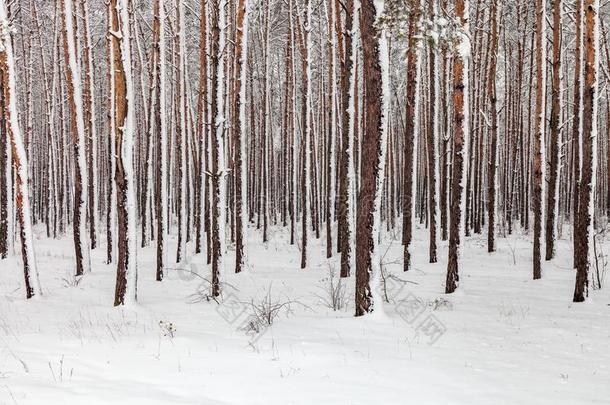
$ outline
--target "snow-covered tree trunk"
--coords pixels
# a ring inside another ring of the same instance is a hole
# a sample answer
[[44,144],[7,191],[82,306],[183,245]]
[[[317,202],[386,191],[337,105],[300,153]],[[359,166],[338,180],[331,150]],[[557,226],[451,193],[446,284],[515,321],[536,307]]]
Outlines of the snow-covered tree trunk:
[[271,16],[270,9],[270,1],[265,1],[266,8],[263,25],[263,59],[262,86],[263,90],[262,101],[263,104],[262,109],[261,138],[260,153],[261,177],[260,202],[261,206],[259,211],[262,211],[263,227],[263,244],[268,241],[269,201],[269,188],[270,179],[269,166],[270,150],[272,150],[272,122],[270,101],[271,93],[271,81],[269,77],[271,68],[271,63],[270,34],[269,29]]
[[487,176],[488,222],[488,252],[495,252],[496,214],[497,182],[498,148],[498,119],[497,104],[496,81],[497,58],[498,44],[498,15],[497,0],[492,0],[491,11],[491,55],[490,68],[487,86],[489,105],[490,122],[489,135],[490,140]]
[[165,33],[165,8],[162,0],[155,0],[156,37],[157,41],[156,45],[156,61],[157,65],[156,72],[157,89],[156,93],[157,115],[156,119],[158,134],[157,138],[156,159],[155,204],[157,219],[156,274],[156,280],[160,282],[163,278],[165,265],[165,250],[167,235],[168,201],[167,190],[168,162],[168,148],[166,92],[166,56]]
[[578,267],[578,249],[580,236],[578,223],[579,217],[579,210],[581,163],[581,146],[583,119],[582,103],[583,93],[582,78],[583,50],[584,46],[583,41],[583,0],[575,0],[575,24],[576,28],[574,82],[574,94],[573,98],[574,110],[574,117],[572,131],[572,175],[573,179],[572,184],[572,211],[574,235],[573,242],[574,251],[573,264],[574,269]]
[[187,185],[187,161],[188,137],[186,119],[186,52],[184,12],[184,1],[177,0],[177,22],[178,48],[177,52],[178,64],[176,96],[178,118],[177,129],[177,140],[176,163],[178,175],[177,179],[179,186],[177,191],[178,227],[178,237],[176,257],[176,263],[182,263],[185,254],[187,234],[187,203],[186,199]]
[[[115,68],[114,50],[115,44],[112,36],[108,34],[107,41],[107,58],[108,62],[107,77],[108,92],[107,97],[107,108],[108,114],[107,121],[108,127],[107,132],[107,148],[108,152],[107,163],[108,167],[107,176],[106,220],[106,231],[107,253],[106,263],[109,264],[116,260],[116,241],[115,228],[117,215],[116,190],[115,178],[116,168],[116,152],[115,148],[116,128]],[[112,18],[114,10],[110,2],[108,4],[108,30],[112,32]]]
[[[291,73],[290,83],[288,85],[290,88],[290,124],[288,129],[290,140],[290,175],[290,184],[291,182],[289,201],[289,209],[291,217],[290,228],[290,244],[294,246],[296,238],[297,214],[298,171],[297,167],[297,131],[296,118],[297,108],[296,91],[297,87],[296,68],[296,44],[294,20],[293,0],[289,0],[289,19],[288,58],[287,62]],[[252,107],[255,102],[252,101]]]
[[541,269],[542,220],[544,207],[543,206],[545,175],[546,168],[545,155],[546,98],[546,35],[545,31],[546,23],[546,0],[537,0],[536,11],[536,98],[535,124],[533,154],[533,165],[532,169],[533,179],[533,202],[532,206],[534,214],[533,259],[533,279],[540,279],[542,274]]
[[249,0],[239,0],[237,12],[236,54],[236,75],[239,79],[235,81],[235,108],[237,112],[235,120],[235,203],[236,247],[236,255],[235,272],[239,273],[246,264],[247,256],[246,246],[247,240],[246,196],[243,190],[247,190],[247,177],[244,169],[246,152],[246,90],[248,43],[249,9]]
[[[208,38],[207,3],[203,2],[200,7],[199,46],[199,66],[200,70],[199,89],[197,108],[197,137],[199,145],[199,156],[197,181],[195,222],[196,228],[195,253],[200,254],[204,231],[209,240],[209,204],[208,191],[209,177],[207,173],[207,169],[209,164],[208,153],[209,148],[208,137],[209,132],[208,121],[209,98],[208,91],[208,83],[209,79],[208,74]],[[206,250],[209,252],[209,242]]]
[[415,207],[417,182],[418,160],[419,150],[418,146],[420,127],[419,123],[420,113],[419,109],[420,89],[421,56],[420,43],[422,16],[423,11],[421,5],[421,1],[417,0],[413,4],[410,16],[409,29],[409,47],[407,53],[406,113],[405,134],[403,201],[403,270],[408,271],[411,267],[413,225],[415,221]]
[[589,280],[589,272],[593,256],[594,235],[593,222],[595,202],[594,197],[597,181],[597,166],[598,102],[599,28],[599,0],[584,0],[584,68],[583,96],[582,101],[583,108],[582,141],[582,164],[580,181],[579,214],[578,224],[580,237],[578,243],[577,256],[578,260],[576,281],[573,302],[581,302],[585,300],[588,294]]
[[376,291],[380,281],[380,261],[378,241],[381,221],[381,201],[382,187],[385,171],[389,107],[390,103],[389,82],[389,60],[387,39],[383,30],[376,23],[384,8],[382,0],[364,0],[362,4],[362,37],[364,68],[363,73],[366,92],[367,116],[362,142],[361,179],[361,187],[358,193],[357,209],[356,258],[356,267],[355,316],[361,316],[374,310],[381,310],[381,302]]
[[226,40],[225,14],[226,10],[226,0],[214,0],[212,13],[213,13],[211,57],[212,69],[212,84],[211,88],[212,96],[211,112],[212,116],[211,126],[212,130],[211,139],[212,149],[212,245],[212,296],[216,297],[220,295],[220,271],[223,267],[224,252],[225,248],[226,190],[224,139],[225,118],[224,113],[224,83],[225,73],[224,56]]
[[88,177],[86,169],[86,140],[82,90],[81,70],[76,48],[76,33],[74,23],[75,19],[73,5],[73,0],[61,0],[63,7],[63,28],[64,34],[63,43],[65,59],[67,64],[66,75],[66,81],[68,92],[68,101],[70,108],[70,129],[75,153],[74,166],[74,206],[73,231],[76,259],[76,275],[81,275],[90,270],[89,242],[87,238],[87,227],[86,218],[88,195]]
[[427,137],[428,179],[428,201],[429,223],[429,263],[437,263],[438,218],[439,212],[439,204],[438,200],[439,192],[439,170],[438,166],[439,156],[438,144],[440,128],[441,107],[440,100],[440,91],[441,87],[439,63],[441,62],[439,57],[438,28],[438,7],[437,0],[430,0],[429,9],[433,32],[431,40],[429,55],[430,71],[430,78],[429,83],[431,104],[430,109],[429,136]]
[[465,227],[465,189],[467,173],[466,166],[468,158],[469,120],[469,64],[470,58],[469,7],[468,0],[455,0],[455,11],[458,24],[458,41],[454,50],[453,85],[453,112],[454,124],[453,147],[453,159],[451,179],[449,241],[447,275],[445,289],[445,293],[453,293],[457,287],[459,279],[460,239]]
[[329,37],[327,47],[328,57],[329,61],[328,65],[328,78],[330,90],[328,97],[328,121],[326,145],[326,157],[327,161],[326,174],[326,198],[325,211],[326,233],[326,254],[327,258],[332,257],[333,249],[332,229],[334,204],[335,200],[335,191],[333,177],[335,173],[335,158],[334,154],[335,146],[335,140],[337,136],[337,92],[336,67],[337,62],[336,55],[335,17],[336,13],[335,8],[335,1],[330,0],[327,9],[327,17],[328,27],[327,36]]
[[113,43],[113,57],[115,69],[115,82],[114,86],[116,134],[116,181],[118,225],[118,249],[117,272],[114,306],[135,302],[137,298],[137,261],[136,208],[133,151],[135,101],[132,74],[131,51],[128,7],[130,0],[111,0],[112,22],[112,29],[110,33]]
[[356,205],[358,184],[356,172],[356,166],[359,161],[355,161],[355,145],[359,124],[358,117],[359,103],[358,68],[357,64],[359,48],[361,44],[360,24],[361,0],[353,0],[352,21],[353,29],[351,35],[350,63],[345,65],[349,75],[348,86],[347,120],[348,124],[347,147],[345,154],[345,161],[343,169],[347,171],[345,183],[345,200],[344,205],[346,221],[345,233],[342,248],[342,265],[341,276],[346,277],[350,275],[351,269],[356,269],[356,225],[357,209]]
[[[12,45],[11,30],[5,0],[0,0],[0,71],[2,75],[2,87],[3,115],[8,121],[7,130],[11,141],[12,161],[16,176],[16,206],[20,229],[21,248],[25,282],[26,298],[42,295],[34,250],[32,224],[32,216],[30,206],[28,160],[19,123],[15,64]],[[6,197],[10,197],[12,193],[8,193]]]
[[550,261],[555,255],[555,241],[557,233],[557,220],[559,199],[560,139],[561,97],[561,89],[562,73],[561,66],[562,28],[561,24],[562,8],[562,4],[561,0],[553,0],[553,50],[551,63],[552,71],[552,82],[550,124],[550,142],[549,140],[550,151],[548,189],[546,200],[545,246],[546,250],[545,259]]
[[[8,200],[10,199],[11,195],[8,188],[10,182],[7,175],[9,162],[8,157],[8,149],[10,146],[10,139],[8,138],[5,114],[0,115],[0,259],[6,259],[8,256]],[[4,91],[0,88],[0,111],[5,111]]]
[[85,115],[85,126],[87,138],[87,146],[88,196],[88,206],[89,236],[92,250],[96,248],[97,240],[96,232],[98,208],[97,187],[98,181],[97,150],[96,145],[97,141],[95,87],[93,63],[93,54],[89,24],[89,8],[87,0],[81,0],[80,4],[82,12],[84,39],[83,64],[86,70],[86,76],[84,82],[85,87],[84,92],[84,100],[86,103],[84,111]]
[[302,56],[302,73],[304,77],[302,114],[301,118],[304,122],[304,130],[302,134],[302,162],[301,181],[302,185],[301,190],[302,232],[301,255],[301,269],[306,268],[308,260],[307,238],[310,215],[309,217],[311,185],[311,177],[310,173],[311,159],[311,149],[310,145],[312,134],[312,110],[311,106],[312,90],[312,69],[311,65],[312,49],[312,41],[311,37],[312,25],[312,9],[311,0],[306,0],[305,41],[305,49]]

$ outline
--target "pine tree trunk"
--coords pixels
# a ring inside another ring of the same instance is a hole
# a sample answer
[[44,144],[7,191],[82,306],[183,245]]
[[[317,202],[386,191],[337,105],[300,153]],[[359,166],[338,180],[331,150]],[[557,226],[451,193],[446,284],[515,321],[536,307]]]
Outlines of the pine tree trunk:
[[403,271],[411,270],[412,241],[414,209],[416,198],[416,180],[418,148],[417,140],[417,134],[420,130],[419,121],[419,71],[420,67],[419,34],[419,28],[422,10],[419,1],[414,3],[415,10],[410,14],[409,31],[409,48],[407,52],[407,64],[406,103],[407,107],[405,129],[405,151],[404,156],[403,199],[404,203],[403,210]]
[[156,138],[157,146],[155,150],[156,156],[155,207],[157,226],[156,267],[156,281],[162,281],[164,275],[165,259],[165,241],[167,233],[167,218],[168,214],[167,199],[167,153],[166,93],[165,38],[165,10],[163,4],[163,0],[155,0],[155,25],[156,31],[155,35],[156,73],[157,77],[154,78],[157,88],[156,94],[157,100],[151,101],[155,103],[156,107],[156,124],[158,135]]
[[496,82],[497,57],[498,43],[498,17],[497,0],[492,0],[491,17],[491,55],[490,66],[487,89],[489,100],[489,110],[491,126],[489,134],[490,140],[488,164],[487,194],[488,202],[487,210],[488,216],[488,252],[494,252],[496,248],[495,242],[496,226],[497,171],[498,159],[498,118],[497,105]]
[[373,0],[365,0],[362,4],[362,40],[364,65],[363,71],[366,105],[366,118],[361,147],[361,170],[360,174],[361,184],[357,199],[356,266],[355,315],[360,316],[373,310],[373,299],[375,285],[371,286],[371,280],[378,280],[380,264],[376,246],[380,227],[381,191],[385,167],[385,151],[387,139],[387,129],[389,97],[389,70],[387,56],[387,43],[384,32],[379,32],[376,23],[377,16],[383,12],[383,6]]
[[348,214],[350,202],[348,192],[350,153],[349,147],[350,141],[350,103],[354,103],[350,96],[350,79],[353,67],[352,40],[352,25],[354,9],[354,0],[346,0],[345,5],[345,36],[341,24],[341,6],[337,0],[336,9],[337,15],[336,28],[340,59],[341,113],[341,142],[339,190],[338,195],[338,230],[337,241],[338,249],[341,253],[341,277],[346,277],[350,275],[350,254],[349,250],[350,231]]
[[583,124],[582,107],[583,90],[581,83],[582,78],[583,38],[582,14],[583,0],[576,0],[575,5],[575,22],[576,30],[575,53],[574,86],[574,117],[572,131],[572,174],[573,178],[572,195],[572,199],[573,227],[574,231],[573,244],[574,249],[573,266],[576,270],[578,267],[578,251],[581,237],[580,228],[578,224],[579,219],[580,178],[581,174],[581,144],[581,128]]
[[0,116],[0,259],[6,259],[8,255],[8,201],[11,195],[8,191],[8,183],[7,179],[8,165],[8,154],[9,140],[7,136],[7,126],[6,103],[4,96],[4,80],[0,80],[0,110],[2,113]]
[[[6,123],[11,145],[12,165],[15,171],[15,202],[20,231],[21,250],[24,274],[26,298],[29,299],[42,294],[39,281],[34,251],[31,206],[28,186],[30,179],[27,155],[20,128],[17,106],[17,100],[15,64],[12,45],[13,38],[10,33],[11,27],[7,13],[6,5],[4,0],[0,0],[0,23],[2,27],[0,53],[0,70],[2,86],[2,93],[1,97],[3,106],[2,114]],[[13,196],[10,192],[7,197]],[[9,167],[10,162],[6,162]]]
[[465,204],[466,164],[468,160],[469,112],[468,92],[470,47],[469,40],[468,0],[455,0],[455,11],[460,31],[460,40],[455,51],[453,74],[453,95],[454,121],[453,154],[450,200],[450,213],[448,261],[445,293],[452,293],[456,290],[459,279],[459,253],[461,233],[464,228]]
[[74,186],[73,229],[76,263],[76,275],[81,275],[90,270],[89,245],[87,240],[86,219],[88,181],[86,167],[86,146],[85,125],[83,111],[80,67],[76,53],[76,35],[74,22],[76,17],[73,13],[73,0],[61,0],[63,16],[63,41],[64,55],[68,65],[66,72],[66,80],[70,113],[70,129],[74,151]]
[[546,20],[545,13],[545,0],[537,0],[536,15],[536,103],[534,141],[533,162],[532,170],[533,176],[533,200],[534,222],[533,261],[533,279],[541,279],[541,254],[542,232],[543,204],[545,173],[545,159],[544,146],[545,124],[545,97],[546,75],[546,63],[545,52],[546,48],[545,31]]
[[556,223],[556,217],[558,213],[559,164],[560,162],[560,132],[559,123],[561,115],[561,34],[562,30],[561,23],[561,0],[553,0],[553,44],[552,67],[552,103],[550,117],[550,153],[548,190],[547,194],[545,240],[546,240],[546,260],[551,260],[555,255]]
[[116,173],[115,177],[117,198],[118,240],[117,272],[114,305],[118,306],[133,302],[137,299],[137,274],[136,207],[133,159],[134,103],[134,95],[131,74],[131,57],[128,8],[129,0],[111,0],[110,5],[112,23],[113,59],[115,69],[114,80],[114,86],[116,134],[115,142],[116,156]]
[[245,245],[247,240],[246,211],[246,199],[243,191],[247,188],[244,166],[246,150],[246,121],[246,88],[245,83],[247,75],[248,35],[248,0],[239,0],[237,11],[237,28],[235,48],[236,76],[233,101],[236,112],[234,119],[235,139],[235,206],[236,252],[235,273],[241,272],[245,262]]
[[584,70],[582,122],[582,164],[579,193],[579,214],[578,224],[580,237],[578,243],[576,254],[578,259],[576,281],[573,302],[583,302],[588,295],[589,279],[589,274],[593,252],[594,225],[593,220],[595,203],[593,194],[596,189],[597,155],[597,149],[598,87],[597,82],[598,78],[599,18],[599,0],[584,0],[584,30],[583,34],[584,54]]

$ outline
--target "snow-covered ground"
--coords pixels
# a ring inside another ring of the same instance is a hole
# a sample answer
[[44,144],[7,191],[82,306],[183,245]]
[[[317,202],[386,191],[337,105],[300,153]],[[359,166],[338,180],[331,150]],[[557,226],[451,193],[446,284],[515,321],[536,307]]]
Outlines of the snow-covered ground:
[[[483,236],[466,240],[458,293],[445,295],[446,244],[440,243],[438,264],[427,264],[427,231],[416,230],[414,270],[406,274],[401,271],[402,247],[388,236],[383,246],[385,269],[400,279],[389,278],[387,287],[390,304],[384,304],[384,314],[361,318],[353,318],[353,276],[346,283],[347,308],[335,312],[324,303],[330,268],[337,268],[337,256],[327,261],[322,241],[311,241],[311,267],[300,271],[298,246],[289,247],[284,229],[273,231],[268,245],[262,245],[257,231],[250,230],[250,268],[239,276],[231,273],[232,256],[226,261],[224,302],[197,302],[195,294],[209,276],[209,268],[202,265],[205,256],[196,256],[185,268],[199,275],[171,268],[162,284],[155,281],[154,246],[139,252],[138,306],[113,308],[115,268],[104,264],[104,245],[92,253],[92,271],[77,284],[73,281],[72,239],[57,241],[40,238],[35,241],[44,298],[25,302],[20,264],[15,258],[0,262],[0,404],[376,404],[573,404],[610,402],[610,289],[592,292],[588,303],[571,303],[575,275],[571,267],[571,246],[568,240],[560,240],[557,259],[544,264],[543,280],[531,281],[531,244],[524,235],[498,239],[498,252],[488,255]],[[251,303],[259,304],[266,295],[283,306],[273,325],[257,334],[241,328],[252,310]],[[610,243],[603,248],[610,253]]]

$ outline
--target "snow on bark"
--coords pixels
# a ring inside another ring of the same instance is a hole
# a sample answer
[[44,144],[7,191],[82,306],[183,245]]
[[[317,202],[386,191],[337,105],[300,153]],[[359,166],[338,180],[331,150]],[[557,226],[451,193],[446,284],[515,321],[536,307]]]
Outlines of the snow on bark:
[[0,190],[0,192],[5,192],[7,197],[7,248],[8,252],[14,252],[14,242],[15,228],[14,217],[15,219],[14,210],[14,199],[12,183],[13,185],[13,165],[7,163],[12,161],[12,149],[10,139],[5,146],[7,150],[6,157],[7,157],[6,174],[5,172],[6,180],[6,190]]
[[[116,67],[113,55],[114,53],[114,42],[109,38],[109,67],[110,93],[109,97],[110,107],[110,132],[108,135],[110,138],[109,147],[110,163],[110,179],[108,192],[110,193],[108,215],[111,217],[107,219],[109,225],[107,230],[109,239],[111,239],[110,246],[107,246],[108,256],[107,264],[110,264],[112,260],[116,261],[117,245],[117,239],[115,229],[117,221],[117,206],[116,185],[114,180],[116,175],[116,147],[115,143],[116,135],[116,101],[114,95],[116,90],[115,81],[115,71]],[[114,11],[109,9],[109,14],[108,27],[112,30],[112,23],[110,15]]]
[[355,97],[358,90],[356,86],[357,68],[356,64],[358,47],[360,38],[360,14],[361,0],[354,0],[353,9],[353,17],[352,44],[351,56],[352,60],[349,82],[349,100],[348,105],[349,127],[347,162],[348,171],[347,182],[347,190],[348,190],[346,202],[349,231],[349,239],[347,253],[348,257],[349,269],[356,270],[355,254],[356,244],[356,210],[354,209],[356,202],[356,174],[353,161],[354,149],[354,138],[357,124],[356,119],[356,112]]
[[591,128],[590,139],[592,151],[591,152],[591,180],[589,186],[591,191],[591,195],[587,209],[590,220],[587,226],[585,237],[588,242],[589,250],[587,260],[594,260],[592,248],[595,242],[594,239],[595,233],[593,220],[595,213],[595,192],[597,188],[597,178],[598,156],[597,150],[598,146],[597,140],[598,136],[599,93],[599,56],[600,34],[599,13],[600,7],[599,0],[593,0],[591,12],[594,13],[594,27],[593,42],[594,62],[591,68],[594,76],[594,81],[590,90],[593,95],[592,99]]
[[[543,28],[542,29],[543,33],[540,46],[541,46],[542,58],[542,77],[541,81],[542,85],[542,98],[543,102],[539,119],[542,124],[540,126],[540,130],[538,135],[542,141],[541,142],[541,156],[542,160],[541,164],[542,176],[541,196],[545,196],[546,172],[546,144],[545,140],[546,126],[546,95],[547,73],[547,46],[546,31],[545,29],[547,20],[545,3],[543,2],[541,13],[542,13]],[[545,205],[541,204],[542,207],[541,212],[541,218],[545,218]],[[539,237],[544,238],[544,229]]]
[[185,250],[187,237],[186,232],[188,219],[186,215],[187,166],[187,160],[188,136],[186,124],[186,110],[185,106],[186,80],[186,65],[185,61],[186,57],[185,24],[184,1],[178,1],[178,24],[179,50],[178,54],[179,62],[179,68],[178,69],[179,75],[178,79],[179,83],[177,87],[179,92],[178,98],[179,100],[178,112],[179,116],[179,129],[181,145],[180,146],[180,182],[181,182],[179,191],[180,197],[179,216],[180,229],[178,230],[179,234],[179,244],[177,252],[177,262],[179,263],[183,261],[186,254]]
[[[412,160],[411,181],[411,189],[406,191],[410,194],[411,201],[410,212],[403,214],[411,216],[411,228],[417,223],[416,212],[416,202],[418,178],[417,177],[419,164],[418,166],[419,144],[421,127],[420,124],[420,109],[421,87],[420,83],[422,66],[422,47],[419,40],[415,39],[413,43],[415,48],[414,54],[415,62],[415,79],[413,85],[415,89],[414,99],[413,131]],[[423,7],[420,0],[416,4],[418,16],[415,22],[415,38],[419,38],[421,34],[420,29],[423,22]],[[408,254],[408,258],[413,257],[414,253],[413,249],[412,236],[407,243],[406,247]],[[413,266],[408,259],[408,267]],[[409,232],[413,233],[412,229]]]
[[546,24],[546,0],[538,0],[536,6],[536,75],[537,79],[536,92],[536,106],[535,127],[532,170],[533,174],[533,199],[532,203],[534,214],[533,259],[533,280],[540,279],[542,275],[541,262],[541,247],[544,236],[544,230],[542,226],[542,219],[545,218],[545,208],[543,203],[543,199],[545,194],[545,173],[546,169],[545,154],[546,101],[546,34],[545,30]]
[[133,155],[134,141],[134,121],[135,99],[132,71],[131,51],[128,8],[129,0],[120,0],[119,12],[121,28],[121,56],[125,77],[127,109],[125,119],[122,125],[122,158],[125,170],[126,198],[127,224],[127,238],[128,260],[126,270],[125,304],[134,303],[137,297],[137,235],[136,224],[137,218],[136,209],[134,165]]
[[[11,31],[5,1],[1,0],[0,5],[0,34],[1,38],[0,49],[5,59],[7,69],[5,73],[8,77],[5,81],[8,85],[8,89],[4,89],[8,95],[9,125],[13,156],[20,164],[16,166],[18,181],[18,197],[22,198],[19,205],[20,213],[22,240],[22,252],[25,270],[26,285],[31,290],[26,293],[34,297],[42,295],[34,249],[32,225],[32,216],[30,207],[28,161],[19,122],[18,108],[16,98],[17,92],[15,66],[12,44]],[[7,185],[12,184],[12,179],[8,179]],[[13,167],[12,163],[6,166]],[[6,195],[11,197],[11,192]]]
[[[465,196],[468,173],[466,166],[469,162],[469,129],[470,131],[469,112],[470,107],[469,96],[470,92],[469,87],[469,67],[471,51],[469,15],[469,0],[464,0],[464,15],[463,19],[464,23],[459,34],[460,36],[460,42],[458,48],[459,55],[463,62],[464,106],[463,132],[464,136],[464,143],[462,153],[464,165],[460,185],[462,189],[463,193],[460,203],[460,210],[462,214],[460,216],[460,234],[465,236],[466,228],[466,220],[465,216],[466,208],[466,200]],[[458,242],[457,252],[459,261],[461,254],[460,245]]]
[[217,173],[219,184],[219,219],[218,217],[219,246],[218,269],[224,271],[224,258],[226,247],[226,233],[225,229],[226,219],[226,167],[225,158],[224,135],[226,121],[225,114],[225,70],[224,55],[226,44],[226,18],[225,13],[227,4],[226,0],[221,0],[219,4],[218,15],[218,22],[220,30],[219,35],[218,52],[217,83],[217,94],[216,94],[218,110],[216,121],[217,130],[216,133],[218,145],[218,173]]
[[78,221],[79,231],[79,243],[81,247],[82,257],[82,269],[84,273],[90,271],[90,260],[89,243],[87,237],[87,221],[86,223],[88,179],[86,168],[86,151],[85,128],[83,109],[82,83],[79,59],[76,52],[75,35],[75,28],[73,24],[73,0],[64,0],[64,13],[65,35],[67,43],[68,53],[67,64],[72,76],[73,88],[73,100],[75,107],[74,115],[75,113],[78,148],[76,160],[77,166],[74,170],[79,170],[81,181],[81,192],[79,196],[75,196],[78,200],[79,207],[78,212],[79,217]]
[[339,107],[337,95],[338,93],[336,73],[337,60],[336,56],[337,48],[337,38],[334,32],[336,9],[335,11],[336,2],[331,0],[329,9],[327,9],[328,29],[328,36],[330,36],[330,50],[331,54],[329,71],[330,77],[329,77],[331,89],[330,99],[331,101],[328,107],[331,109],[330,132],[327,142],[328,157],[329,161],[328,172],[326,180],[328,181],[327,188],[328,192],[326,212],[328,214],[326,218],[327,224],[327,258],[332,257],[332,212],[334,211],[336,194],[335,185],[335,181],[333,181],[333,175],[335,172],[335,159],[334,155],[335,147],[335,139],[337,139],[337,110]]
[[467,170],[469,146],[469,67],[470,51],[469,28],[469,7],[468,0],[456,0],[456,14],[459,24],[456,34],[457,43],[453,74],[453,115],[455,124],[453,158],[451,183],[449,244],[445,290],[448,294],[454,292],[458,286],[459,276],[459,264],[461,260],[461,235],[465,235],[466,187],[468,174]]
[[[385,173],[390,107],[391,100],[390,85],[390,65],[388,41],[385,30],[381,29],[379,33],[379,64],[381,69],[382,87],[380,142],[381,148],[381,153],[379,158],[378,173],[376,181],[373,212],[374,210],[374,219],[372,232],[373,238],[373,242],[371,262],[371,274],[370,285],[372,300],[372,305],[373,313],[378,316],[383,313],[383,301],[379,293],[381,284],[381,262],[382,258],[380,254],[379,242],[379,237],[381,230],[381,210],[383,181],[385,177]],[[376,16],[378,20],[383,13],[384,9],[384,0],[375,0]]]
[[313,78],[311,65],[312,47],[311,33],[312,29],[312,9],[311,0],[307,0],[306,13],[305,33],[306,61],[306,72],[302,72],[306,74],[305,104],[303,111],[306,117],[301,117],[305,122],[305,130],[303,143],[303,152],[304,158],[302,174],[302,179],[304,186],[302,200],[303,221],[302,226],[303,238],[301,268],[305,268],[309,261],[307,245],[307,233],[310,223],[310,216],[308,210],[310,206],[311,178],[310,172],[311,158],[311,154],[310,145],[312,130],[311,114],[312,110],[312,82]]
[[441,78],[439,65],[441,61],[439,53],[438,32],[438,22],[437,18],[438,10],[438,5],[436,0],[431,0],[433,3],[433,23],[435,28],[433,31],[432,54],[433,66],[432,79],[434,82],[434,93],[429,96],[433,99],[432,126],[432,162],[432,166],[433,174],[429,175],[434,179],[433,189],[428,191],[434,196],[431,211],[434,218],[433,225],[431,224],[434,228],[431,234],[431,244],[433,243],[435,247],[434,255],[436,256],[436,249],[439,232],[439,222],[440,209],[439,205],[440,193],[439,153],[439,148],[441,108]]
[[[240,91],[239,95],[240,103],[238,112],[239,116],[240,126],[239,130],[241,135],[240,151],[239,156],[241,168],[240,176],[241,186],[241,190],[248,190],[247,177],[245,167],[245,157],[247,152],[245,139],[246,129],[246,93],[248,43],[249,16],[250,12],[250,5],[248,0],[244,0],[244,14],[242,26],[237,28],[242,31],[241,58],[241,68],[239,80],[240,82]],[[241,231],[243,243],[242,247],[241,264],[242,270],[247,264],[247,255],[248,251],[247,234],[247,221],[244,219],[247,212],[247,199],[242,196],[241,201],[241,212],[244,218],[241,221]]]
[[584,41],[585,46],[584,55],[584,74],[583,93],[584,97],[582,101],[583,110],[582,145],[582,161],[579,192],[580,193],[578,213],[577,230],[578,239],[576,244],[577,270],[576,281],[573,302],[581,302],[587,299],[590,282],[592,262],[597,259],[594,255],[594,235],[595,195],[597,183],[597,140],[598,132],[598,91],[599,77],[598,73],[599,61],[599,0],[585,0],[584,5]]
[[89,19],[89,9],[85,1],[82,6],[84,14],[83,14],[85,34],[85,45],[88,49],[89,54],[88,63],[87,86],[89,86],[89,90],[90,96],[89,105],[91,112],[89,117],[90,121],[89,125],[91,130],[90,136],[91,140],[92,158],[93,176],[89,181],[93,182],[93,202],[92,218],[89,219],[95,224],[97,224],[97,220],[99,201],[97,191],[98,180],[97,159],[98,161],[96,144],[97,140],[96,115],[95,88],[93,59],[93,48],[91,44],[91,39]]
[[167,189],[168,183],[167,174],[168,162],[167,164],[168,152],[167,118],[166,93],[167,81],[166,72],[166,58],[165,19],[165,8],[162,1],[160,1],[159,14],[160,25],[159,30],[159,91],[160,139],[161,158],[160,165],[161,187],[161,212],[156,215],[161,215],[162,237],[162,241],[158,241],[162,254],[161,259],[162,263],[161,268],[165,263],[165,251],[164,247],[168,232],[167,232],[168,202]]

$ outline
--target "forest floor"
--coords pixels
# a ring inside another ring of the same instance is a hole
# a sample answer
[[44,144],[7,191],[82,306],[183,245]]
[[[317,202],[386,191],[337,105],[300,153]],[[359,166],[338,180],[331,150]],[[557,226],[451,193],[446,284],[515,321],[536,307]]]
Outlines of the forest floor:
[[[353,290],[354,276],[346,280],[344,297],[347,307],[334,311],[328,306],[330,269],[338,267],[338,255],[327,261],[323,238],[311,241],[310,268],[301,271],[298,246],[288,246],[284,229],[271,232],[269,243],[262,245],[258,232],[250,230],[250,268],[238,275],[232,273],[232,251],[227,258],[223,301],[209,301],[197,291],[206,291],[209,268],[202,264],[206,255],[193,256],[192,263],[171,267],[163,283],[155,282],[154,246],[139,251],[138,305],[113,308],[115,267],[104,264],[105,245],[92,252],[92,272],[78,281],[73,278],[72,238],[58,240],[36,239],[37,258],[44,297],[25,302],[22,275],[17,258],[0,262],[0,404],[390,404],[607,404],[610,397],[610,287],[592,292],[588,303],[572,304],[575,273],[571,268],[571,241],[559,240],[557,259],[544,263],[543,280],[531,281],[531,241],[524,235],[498,239],[498,252],[488,255],[484,236],[466,239],[458,292],[445,296],[446,243],[440,243],[438,264],[428,264],[428,235],[422,228],[416,231],[414,269],[402,273],[402,246],[388,234],[382,249],[389,303],[374,316],[354,318]],[[253,313],[265,306],[277,315],[271,326],[258,325]],[[174,257],[175,244],[170,244],[170,257]],[[602,247],[610,254],[610,242]]]

